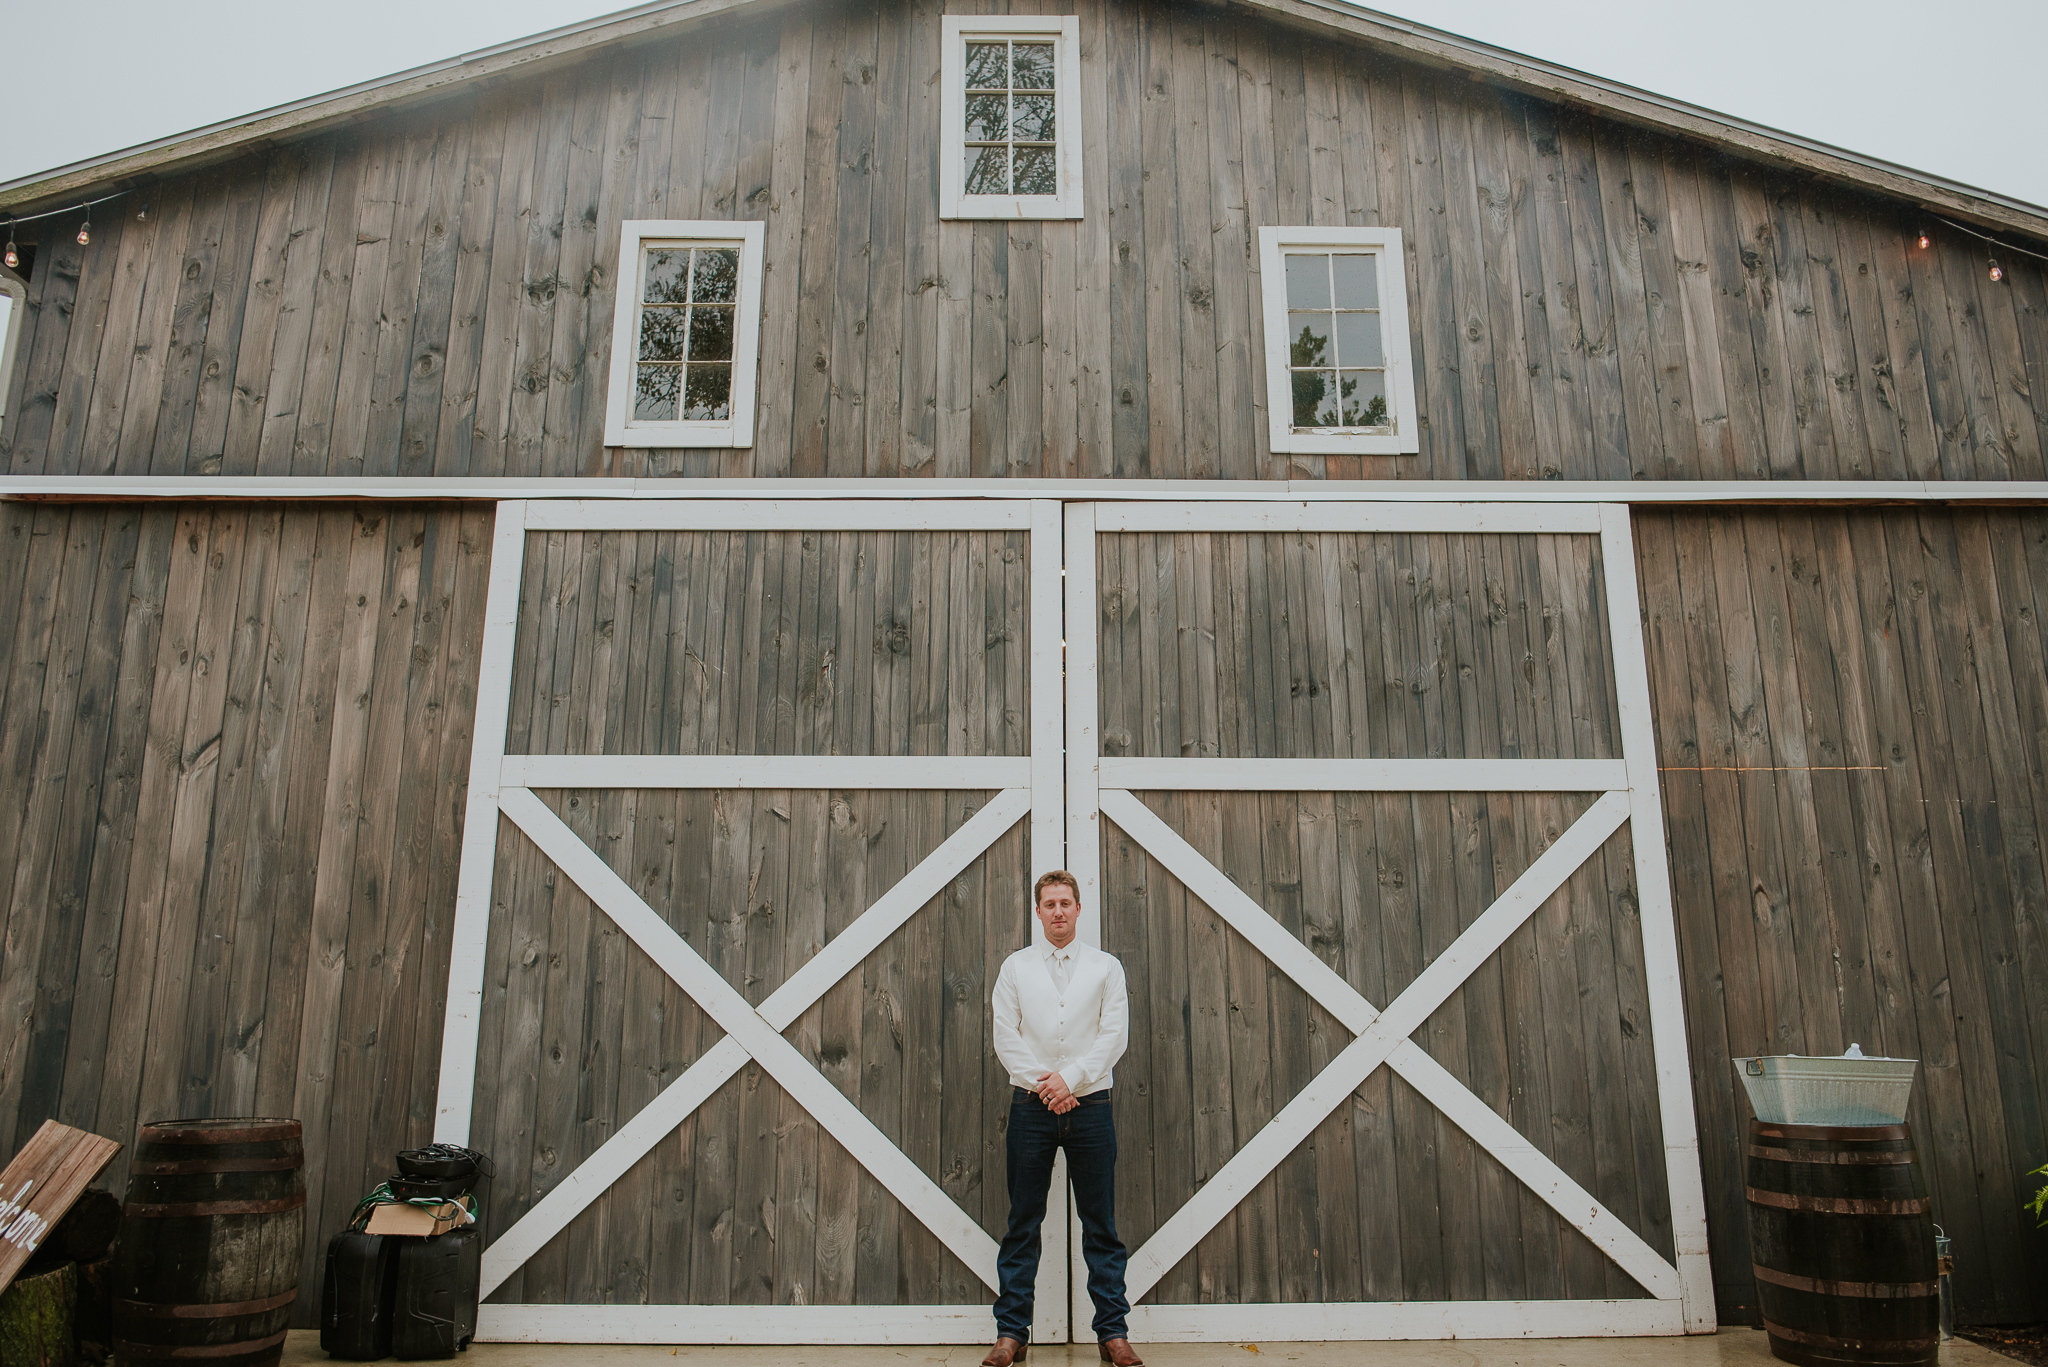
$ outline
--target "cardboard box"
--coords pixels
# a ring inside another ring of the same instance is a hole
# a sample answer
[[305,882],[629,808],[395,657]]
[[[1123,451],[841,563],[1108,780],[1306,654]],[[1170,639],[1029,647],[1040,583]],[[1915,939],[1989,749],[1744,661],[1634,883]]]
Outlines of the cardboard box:
[[393,1235],[427,1237],[441,1234],[469,1223],[470,1217],[460,1204],[452,1201],[435,1206],[423,1206],[401,1203],[380,1204],[373,1208],[365,1232],[375,1235]]

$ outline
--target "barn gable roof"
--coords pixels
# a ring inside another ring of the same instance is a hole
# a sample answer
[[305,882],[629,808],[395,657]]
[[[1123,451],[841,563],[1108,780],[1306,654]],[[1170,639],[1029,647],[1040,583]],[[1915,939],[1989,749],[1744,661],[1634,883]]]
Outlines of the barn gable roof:
[[[1216,10],[1249,13],[1351,40],[1398,56],[1592,114],[1718,148],[1728,155],[1897,199],[1977,224],[2048,240],[2048,208],[1812,140],[1337,0],[1190,0]],[[654,0],[635,8],[434,63],[0,184],[0,213],[27,214],[95,191],[153,180],[483,83],[536,74],[623,45],[743,9],[770,10],[790,0]]]

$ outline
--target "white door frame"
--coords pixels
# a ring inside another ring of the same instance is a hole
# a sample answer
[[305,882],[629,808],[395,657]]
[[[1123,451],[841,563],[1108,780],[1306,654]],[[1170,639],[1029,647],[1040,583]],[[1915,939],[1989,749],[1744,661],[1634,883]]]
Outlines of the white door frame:
[[[1158,1341],[1500,1338],[1713,1332],[1715,1323],[1678,959],[1628,508],[1623,505],[1218,502],[1073,503],[1066,506],[1068,856],[1086,904],[1100,905],[1100,820],[1104,814],[1350,1031],[1354,1040],[1129,1258],[1133,1337]],[[1099,753],[1097,532],[1339,532],[1574,534],[1600,536],[1622,751],[1620,760],[1255,760],[1105,757]],[[1382,1063],[1390,1067],[1650,1293],[1646,1299],[1142,1305],[1144,1296]],[[1624,822],[1631,828],[1652,1036],[1677,1263],[1668,1262],[1409,1038]],[[1291,791],[1594,791],[1603,795],[1389,1005],[1376,1008],[1131,794],[1133,789]],[[1076,1268],[1074,1320],[1085,1323],[1085,1278]],[[1083,925],[1100,943],[1098,918]]]
[[[994,1292],[997,1243],[782,1035],[790,1025],[1018,821],[1030,818],[1033,874],[1060,866],[1064,848],[1061,744],[1063,697],[1059,651],[1043,648],[1061,639],[1061,514],[1057,501],[874,501],[870,502],[506,501],[498,505],[485,616],[435,1130],[437,1140],[466,1144],[470,1138],[485,962],[500,817],[517,827],[703,1009],[726,1035],[487,1246],[483,1259],[482,1294],[489,1295],[752,1059]],[[506,755],[504,747],[527,533],[555,530],[1026,530],[1030,536],[1030,756],[1016,758],[967,757]],[[531,791],[568,786],[655,788],[996,788],[990,802],[755,1008]],[[887,1306],[484,1304],[477,1337],[485,1341],[719,1343],[917,1343],[985,1341],[990,1331],[990,1301],[969,1305]],[[1067,1186],[1060,1166],[1048,1221],[1038,1300],[1039,1338],[1067,1339]]]

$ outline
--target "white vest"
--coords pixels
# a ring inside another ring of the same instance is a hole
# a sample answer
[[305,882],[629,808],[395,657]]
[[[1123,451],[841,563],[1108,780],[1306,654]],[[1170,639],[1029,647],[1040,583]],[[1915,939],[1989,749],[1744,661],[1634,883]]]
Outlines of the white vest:
[[1006,958],[992,993],[994,1048],[1015,1086],[1036,1090],[1044,1073],[1058,1071],[1075,1097],[1111,1087],[1113,1065],[1121,1058],[1128,1044],[1128,1001],[1123,967],[1118,959],[1075,938],[1067,947],[1071,968],[1064,992],[1057,986],[1049,963],[1055,951],[1046,943],[1033,944]]

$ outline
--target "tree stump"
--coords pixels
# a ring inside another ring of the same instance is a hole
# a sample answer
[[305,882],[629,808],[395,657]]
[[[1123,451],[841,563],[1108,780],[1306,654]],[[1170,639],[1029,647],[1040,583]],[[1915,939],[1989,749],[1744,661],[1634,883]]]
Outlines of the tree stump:
[[42,1275],[17,1279],[0,1297],[0,1367],[74,1367],[73,1321],[77,1284],[76,1264],[66,1264]]

